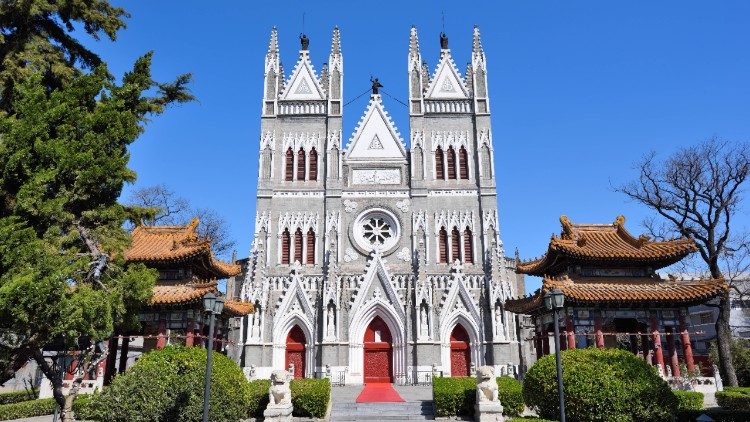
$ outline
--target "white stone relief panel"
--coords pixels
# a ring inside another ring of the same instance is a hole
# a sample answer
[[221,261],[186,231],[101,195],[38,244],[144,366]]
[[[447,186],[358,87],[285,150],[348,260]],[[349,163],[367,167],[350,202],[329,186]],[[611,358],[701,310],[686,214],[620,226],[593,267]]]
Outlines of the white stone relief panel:
[[358,206],[357,202],[349,200],[345,200],[343,203],[345,207],[345,212],[350,213],[356,210]]
[[411,261],[411,253],[409,249],[410,248],[405,247],[401,249],[397,255],[397,258],[407,262]]
[[352,177],[353,184],[374,185],[382,185],[401,184],[400,169],[354,169]]
[[400,210],[405,213],[409,212],[409,207],[410,203],[408,199],[404,199],[404,200],[396,202],[396,207]]

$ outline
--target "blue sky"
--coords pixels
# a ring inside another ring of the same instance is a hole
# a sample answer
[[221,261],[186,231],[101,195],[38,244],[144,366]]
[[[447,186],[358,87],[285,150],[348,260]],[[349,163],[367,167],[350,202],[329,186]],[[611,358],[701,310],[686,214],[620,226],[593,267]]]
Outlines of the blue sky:
[[[281,56],[288,73],[296,62],[303,15],[316,70],[327,60],[332,27],[341,27],[346,102],[368,88],[370,75],[378,76],[389,94],[405,102],[408,37],[411,24],[418,27],[423,56],[433,71],[438,58],[442,20],[456,61],[462,71],[470,57],[472,27],[479,24],[487,58],[502,236],[508,255],[518,248],[523,259],[543,254],[551,234],[559,232],[559,215],[566,214],[575,222],[610,222],[623,213],[636,233],[649,210],[628,201],[610,187],[635,177],[631,164],[651,149],[663,155],[712,136],[738,141],[750,141],[750,1],[661,1],[655,2],[547,1],[459,2],[437,1],[415,2],[314,2],[188,1],[116,2],[133,14],[116,42],[90,42],[119,76],[139,55],[154,49],[154,77],[165,81],[184,71],[194,73],[193,91],[199,101],[174,108],[150,123],[144,135],[133,145],[131,167],[139,174],[135,187],[164,183],[197,206],[214,208],[229,221],[240,256],[247,256],[253,233],[263,62],[272,25],[279,28]],[[345,139],[351,134],[368,100],[366,95],[344,108]],[[402,133],[409,133],[407,108],[386,96],[383,101]],[[736,221],[738,229],[750,226],[750,212],[746,205]],[[539,287],[539,279],[527,279],[528,291]]]

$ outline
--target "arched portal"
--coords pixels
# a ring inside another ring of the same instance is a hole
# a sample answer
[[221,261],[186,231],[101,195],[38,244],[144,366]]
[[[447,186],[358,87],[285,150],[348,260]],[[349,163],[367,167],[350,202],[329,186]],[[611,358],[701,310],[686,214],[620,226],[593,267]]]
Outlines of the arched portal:
[[304,378],[306,366],[305,364],[306,350],[306,337],[299,325],[295,325],[289,332],[286,341],[286,350],[285,367],[288,368],[290,364],[294,364],[294,379]]
[[451,376],[469,376],[469,369],[471,364],[470,349],[470,342],[468,333],[461,324],[456,324],[450,335],[450,354]]
[[391,333],[385,322],[377,315],[370,323],[365,332],[363,341],[364,345],[364,383],[375,383],[380,382],[389,383],[393,381],[393,373],[392,362],[393,350]]

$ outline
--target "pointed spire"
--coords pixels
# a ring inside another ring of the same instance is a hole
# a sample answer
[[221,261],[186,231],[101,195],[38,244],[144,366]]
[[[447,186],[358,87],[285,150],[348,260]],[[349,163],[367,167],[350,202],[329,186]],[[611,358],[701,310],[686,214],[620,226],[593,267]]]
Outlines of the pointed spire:
[[341,50],[340,43],[341,43],[340,36],[340,31],[338,27],[339,26],[335,26],[333,30],[331,50],[331,56],[335,55],[339,55],[341,54]]
[[419,48],[419,44],[416,26],[412,26],[410,32],[409,57],[417,58],[420,54]]
[[277,28],[274,26],[272,29],[268,49],[267,56],[272,57],[277,57],[279,53],[278,42],[278,37]]
[[483,54],[483,50],[479,28],[476,24],[473,30],[473,40],[472,53],[475,54]]

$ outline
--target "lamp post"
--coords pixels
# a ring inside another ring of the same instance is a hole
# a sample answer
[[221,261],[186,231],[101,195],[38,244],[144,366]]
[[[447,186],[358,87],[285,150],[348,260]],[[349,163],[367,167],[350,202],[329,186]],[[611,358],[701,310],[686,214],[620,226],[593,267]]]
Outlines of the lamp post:
[[204,312],[206,313],[209,320],[209,330],[207,342],[207,358],[205,376],[204,392],[203,415],[202,422],[208,422],[210,383],[212,361],[212,356],[214,329],[215,316],[220,315],[223,310],[224,304],[224,299],[220,297],[217,298],[214,294],[210,292],[203,296]]
[[559,311],[564,305],[564,294],[559,288],[555,288],[544,295],[544,299],[545,305],[548,310],[553,310],[554,326],[554,332],[555,336],[554,340],[555,348],[557,376],[558,390],[560,413],[560,422],[565,422],[564,394],[562,376],[562,370],[559,340]]

